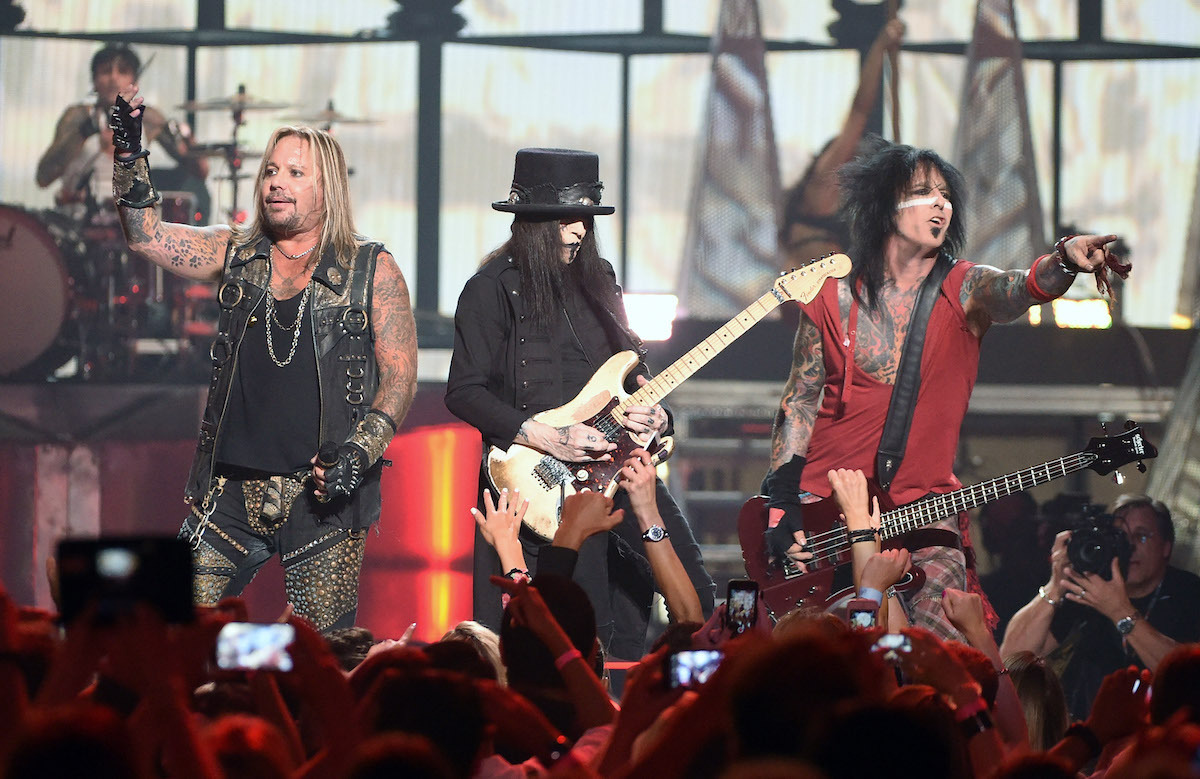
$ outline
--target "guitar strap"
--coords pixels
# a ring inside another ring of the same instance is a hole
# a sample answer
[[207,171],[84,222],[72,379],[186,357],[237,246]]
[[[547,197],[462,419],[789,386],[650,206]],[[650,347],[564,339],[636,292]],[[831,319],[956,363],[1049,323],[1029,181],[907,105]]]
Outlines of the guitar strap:
[[920,364],[928,322],[942,283],[956,261],[940,253],[938,259],[918,291],[905,342],[902,348],[900,362],[876,459],[876,482],[886,491],[890,485],[904,456],[912,420],[912,414],[920,384]]

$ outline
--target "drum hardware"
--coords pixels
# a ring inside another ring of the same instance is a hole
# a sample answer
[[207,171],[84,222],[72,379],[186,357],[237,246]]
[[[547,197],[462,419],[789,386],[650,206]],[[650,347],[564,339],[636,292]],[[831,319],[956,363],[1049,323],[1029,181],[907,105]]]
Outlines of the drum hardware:
[[233,96],[200,101],[191,101],[177,106],[185,111],[230,110],[233,125],[231,139],[228,143],[214,143],[195,146],[192,150],[201,149],[210,156],[223,157],[226,161],[229,174],[221,179],[232,182],[232,195],[228,212],[231,224],[238,222],[238,181],[243,159],[248,158],[248,153],[239,147],[238,134],[241,126],[245,123],[244,112],[250,110],[275,110],[292,107],[287,103],[268,101],[248,95],[244,84],[240,84]]

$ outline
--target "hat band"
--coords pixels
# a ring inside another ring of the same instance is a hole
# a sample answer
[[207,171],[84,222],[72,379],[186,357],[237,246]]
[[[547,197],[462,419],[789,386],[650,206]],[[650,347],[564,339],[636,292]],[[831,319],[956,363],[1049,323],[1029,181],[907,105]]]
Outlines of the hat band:
[[507,203],[511,205],[540,206],[551,205],[574,206],[597,206],[601,203],[602,182],[578,183],[565,187],[557,188],[549,184],[539,184],[528,188],[513,181]]

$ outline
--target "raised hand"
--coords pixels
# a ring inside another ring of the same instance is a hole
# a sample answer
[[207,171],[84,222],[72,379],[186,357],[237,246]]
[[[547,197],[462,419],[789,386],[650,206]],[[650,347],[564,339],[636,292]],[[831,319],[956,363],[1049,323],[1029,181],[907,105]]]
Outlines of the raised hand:
[[878,498],[868,499],[867,480],[861,470],[836,469],[828,471],[828,478],[833,491],[833,495],[840,507],[848,529],[853,530],[880,528],[880,512]]
[[521,499],[519,489],[514,489],[510,496],[509,489],[505,488],[500,491],[499,500],[493,501],[491,490],[484,490],[484,503],[486,514],[482,513],[476,508],[472,507],[470,511],[487,542],[493,547],[504,546],[517,540],[521,523],[529,505],[528,500]]
[[911,566],[911,554],[906,548],[883,550],[875,553],[871,556],[863,567],[861,578],[861,585],[881,591],[885,591],[900,580]]
[[136,84],[119,91],[114,106],[110,109],[109,124],[113,135],[112,143],[120,154],[136,154],[142,150],[141,143],[143,118],[144,114],[142,97],[138,95]]
[[633,450],[630,458],[626,460],[618,475],[618,485],[628,493],[634,513],[640,516],[652,509],[657,513],[656,492],[657,474],[650,455],[646,450],[638,448]]
[[976,593],[971,593],[947,587],[942,593],[942,607],[947,618],[964,636],[973,641],[976,637],[990,634],[988,630],[981,597]]
[[601,493],[584,491],[568,496],[563,503],[559,527],[554,536],[553,544],[578,550],[583,541],[592,535],[614,529],[624,519],[624,509],[612,510],[612,500]]

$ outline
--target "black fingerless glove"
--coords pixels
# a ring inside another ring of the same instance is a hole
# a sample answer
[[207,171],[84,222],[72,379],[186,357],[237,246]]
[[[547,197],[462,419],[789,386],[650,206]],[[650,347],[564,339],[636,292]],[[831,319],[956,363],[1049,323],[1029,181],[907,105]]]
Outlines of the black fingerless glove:
[[335,447],[332,443],[323,445],[317,457],[325,472],[325,492],[332,498],[351,495],[361,483],[366,472],[370,465],[367,452],[356,444],[347,442]]
[[799,482],[806,459],[800,456],[793,456],[791,460],[774,471],[767,474],[762,483],[761,490],[767,497],[767,507],[781,509],[784,513],[779,523],[765,531],[764,537],[769,556],[773,559],[780,560],[785,558],[788,550],[795,542],[794,533],[803,529],[803,512],[799,494]]
[[132,113],[133,109],[128,101],[118,95],[115,103],[110,112],[110,128],[113,133],[113,145],[120,153],[135,154],[141,151],[141,142],[143,118],[146,106],[141,107],[138,116],[134,117]]

